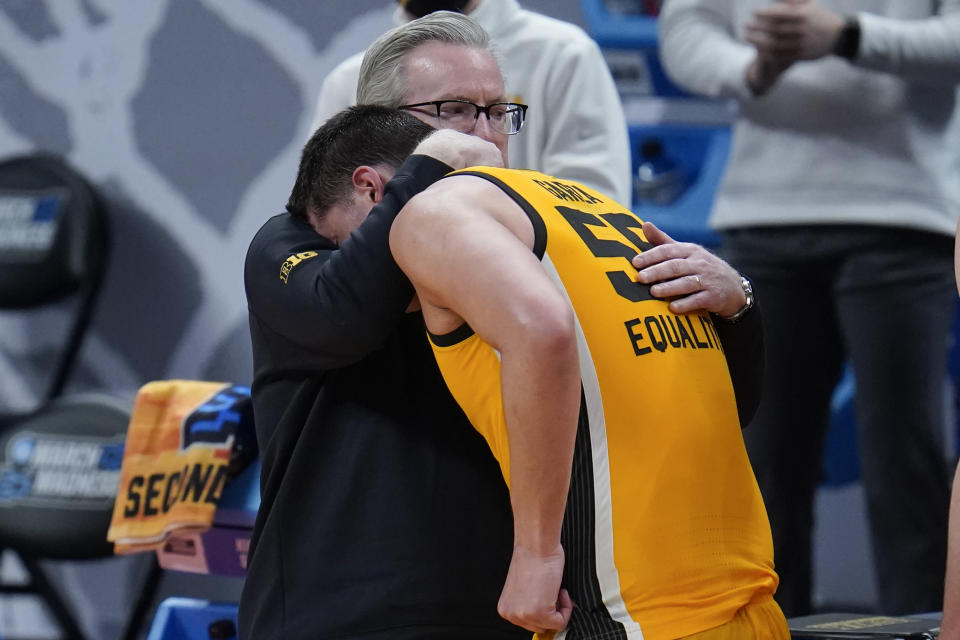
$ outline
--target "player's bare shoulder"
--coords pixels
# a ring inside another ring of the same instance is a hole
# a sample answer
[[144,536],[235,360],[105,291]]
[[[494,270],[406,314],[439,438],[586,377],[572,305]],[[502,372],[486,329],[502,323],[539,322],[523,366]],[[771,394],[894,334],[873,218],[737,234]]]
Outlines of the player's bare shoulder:
[[483,216],[491,218],[508,229],[529,247],[533,248],[534,230],[529,218],[520,205],[497,183],[476,174],[465,173],[447,176],[433,185],[421,194],[424,200],[430,199],[432,206],[437,208],[436,214],[462,218],[466,216]]

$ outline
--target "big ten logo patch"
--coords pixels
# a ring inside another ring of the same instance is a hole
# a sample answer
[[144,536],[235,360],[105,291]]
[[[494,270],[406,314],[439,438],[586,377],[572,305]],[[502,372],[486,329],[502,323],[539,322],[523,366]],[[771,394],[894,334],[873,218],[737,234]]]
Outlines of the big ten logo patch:
[[316,257],[319,253],[315,251],[308,251],[290,255],[282,264],[280,270],[280,279],[286,284],[290,274],[295,267],[305,260]]

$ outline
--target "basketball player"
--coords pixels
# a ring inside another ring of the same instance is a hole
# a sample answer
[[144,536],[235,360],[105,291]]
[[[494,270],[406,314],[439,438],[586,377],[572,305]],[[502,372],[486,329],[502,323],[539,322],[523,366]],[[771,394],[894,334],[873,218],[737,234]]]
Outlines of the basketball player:
[[[786,622],[772,596],[777,585],[768,520],[744,447],[730,375],[715,326],[726,320],[706,312],[679,314],[641,282],[629,258],[653,248],[645,236],[658,233],[623,206],[582,185],[529,171],[474,167],[450,175],[411,200],[396,219],[389,237],[394,258],[415,286],[438,365],[452,393],[495,454],[510,490],[514,516],[514,553],[498,609],[510,622],[539,633],[567,628],[567,638],[672,640],[677,638],[778,640],[789,638]],[[688,295],[699,290],[699,273],[684,277]]]

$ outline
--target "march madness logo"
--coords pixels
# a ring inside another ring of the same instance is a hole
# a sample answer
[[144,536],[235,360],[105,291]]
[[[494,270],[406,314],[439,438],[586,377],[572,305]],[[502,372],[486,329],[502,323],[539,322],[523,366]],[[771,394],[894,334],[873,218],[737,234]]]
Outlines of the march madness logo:
[[66,434],[38,433],[29,431],[16,432],[8,441],[4,458],[0,462],[0,507],[27,505],[56,507],[68,504],[72,508],[101,508],[105,502],[112,502],[116,493],[124,444],[122,434],[112,438],[85,437]]

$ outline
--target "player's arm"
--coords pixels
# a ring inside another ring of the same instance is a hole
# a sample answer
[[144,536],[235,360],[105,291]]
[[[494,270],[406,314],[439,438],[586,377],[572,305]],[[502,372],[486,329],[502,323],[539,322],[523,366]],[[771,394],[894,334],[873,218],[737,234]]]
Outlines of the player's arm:
[[942,625],[940,638],[944,640],[960,640],[960,466],[958,466],[953,482],[949,514],[948,537],[948,546]]
[[520,208],[501,191],[480,178],[460,176],[445,179],[410,202],[396,219],[390,237],[392,253],[417,290],[429,327],[436,331],[436,321],[465,320],[476,333],[500,353],[503,397],[509,447],[509,483],[514,516],[515,542],[513,558],[499,606],[501,614],[515,624],[537,632],[565,627],[569,614],[569,599],[558,602],[563,566],[560,531],[567,496],[580,400],[580,378],[573,312],[521,236],[528,235],[532,244],[532,230]]
[[[960,640],[960,466],[958,466],[954,478],[952,487],[948,526],[948,544],[944,600],[942,609],[943,613],[942,627],[940,637],[944,640]],[[958,221],[955,236],[954,266],[956,286],[960,292],[960,221]]]

